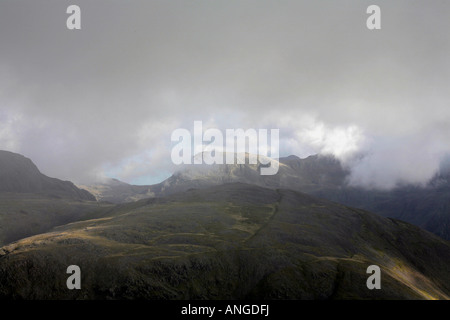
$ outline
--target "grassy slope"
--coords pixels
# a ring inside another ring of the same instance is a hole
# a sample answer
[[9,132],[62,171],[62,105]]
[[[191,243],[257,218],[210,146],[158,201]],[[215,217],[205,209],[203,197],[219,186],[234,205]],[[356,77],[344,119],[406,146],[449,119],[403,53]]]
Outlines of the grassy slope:
[[113,180],[108,184],[101,184],[84,188],[96,195],[98,199],[119,203],[157,196],[166,195],[185,191],[191,188],[206,188],[226,183],[241,182],[274,189],[282,188],[300,191],[317,197],[341,203],[353,207],[364,209],[384,216],[406,221],[438,235],[446,240],[450,240],[450,187],[448,174],[434,177],[427,187],[401,186],[389,191],[385,191],[360,187],[352,187],[345,184],[348,173],[335,158],[324,156],[313,156],[303,159],[293,156],[281,158],[279,172],[272,176],[260,176],[257,165],[243,165],[189,166],[159,184],[151,186],[134,186]]
[[[412,225],[286,190],[271,190],[243,184],[230,184],[203,190],[193,190],[161,199],[144,200],[98,211],[95,218],[54,228],[52,232],[27,238],[0,249],[0,297],[52,299],[69,298],[91,299],[100,298],[192,299],[268,298],[273,299],[338,299],[349,298],[370,299],[374,298],[391,299],[448,299],[450,294],[450,244],[441,239]],[[66,290],[66,267],[72,264],[78,264],[82,270],[82,291]],[[367,290],[366,285],[366,268],[373,263],[382,268],[382,290]]]
[[91,201],[87,201],[67,198],[47,196],[41,194],[19,193],[0,193],[0,245],[4,245],[23,238],[49,231],[56,226],[66,224],[70,222],[86,219],[96,216],[98,211],[112,206]]

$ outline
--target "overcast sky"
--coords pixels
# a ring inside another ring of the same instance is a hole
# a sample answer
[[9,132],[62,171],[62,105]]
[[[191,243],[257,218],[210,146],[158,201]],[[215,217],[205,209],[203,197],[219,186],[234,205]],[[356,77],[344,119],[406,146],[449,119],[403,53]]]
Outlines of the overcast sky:
[[[0,148],[20,153],[32,159],[44,174],[81,183],[107,174],[130,183],[145,184],[159,182],[174,170],[170,157],[172,131],[180,126],[192,130],[194,120],[202,120],[207,126],[220,128],[280,128],[280,155],[294,154],[303,157],[317,153],[334,154],[352,168],[351,182],[378,187],[392,187],[398,182],[422,183],[438,170],[441,159],[450,152],[450,1],[312,1],[249,0],[109,1],[20,1],[0,0]],[[66,9],[71,3],[81,6],[81,30],[68,30]],[[366,9],[371,3],[381,6],[381,30],[368,30]],[[365,154],[361,161],[352,160],[356,154]]]

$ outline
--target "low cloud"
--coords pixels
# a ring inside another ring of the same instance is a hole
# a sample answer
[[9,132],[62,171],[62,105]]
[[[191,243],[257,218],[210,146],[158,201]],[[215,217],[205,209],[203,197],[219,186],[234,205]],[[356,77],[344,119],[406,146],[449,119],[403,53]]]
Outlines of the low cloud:
[[352,169],[350,183],[387,189],[399,183],[424,183],[438,170],[441,160],[450,150],[450,116],[448,84],[450,80],[450,39],[448,35],[450,2],[412,3],[408,1],[377,1],[382,10],[382,30],[368,31],[365,25],[367,3],[359,1],[207,1],[133,2],[125,5],[120,1],[78,1],[82,14],[82,30],[68,31],[65,24],[67,4],[57,0],[43,3],[34,1],[2,1],[0,7],[0,147],[32,158],[44,174],[77,182],[96,179],[101,176],[113,176],[132,183],[156,183],[175,170],[170,158],[172,131],[180,127],[190,129],[196,119],[222,130],[229,128],[280,128],[280,151],[282,156],[293,154],[303,157],[316,153],[334,154]]

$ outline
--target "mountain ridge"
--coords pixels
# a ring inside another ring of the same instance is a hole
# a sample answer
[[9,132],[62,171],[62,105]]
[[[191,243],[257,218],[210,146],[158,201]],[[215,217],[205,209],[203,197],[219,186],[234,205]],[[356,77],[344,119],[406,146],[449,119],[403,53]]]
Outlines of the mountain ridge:
[[[258,171],[258,165],[241,164],[229,165],[192,165],[181,168],[165,181],[154,185],[140,186],[128,186],[127,198],[122,197],[119,189],[115,190],[112,186],[105,188],[106,193],[101,196],[108,201],[114,203],[120,203],[185,191],[194,188],[207,188],[225,183],[241,182],[274,189],[279,188],[285,188],[303,192],[314,196],[377,213],[383,216],[399,219],[415,224],[450,241],[450,172],[443,169],[432,178],[424,187],[407,185],[399,186],[391,190],[380,190],[348,185],[347,180],[349,173],[334,156],[315,155],[302,159],[294,155],[279,158],[280,165],[278,174],[271,176],[261,176]],[[86,186],[90,191],[92,187]]]
[[85,200],[96,201],[96,198],[86,190],[78,188],[76,185],[69,181],[64,181],[54,178],[49,177],[41,173],[35,164],[28,158],[23,155],[3,150],[0,150],[0,192],[23,193],[39,193],[51,195],[58,197],[68,197],[81,200]]
[[[204,172],[192,183],[197,172],[181,173],[149,190],[147,186],[137,188],[116,180],[109,181],[123,197],[132,201],[116,205],[42,193],[23,193],[0,192],[0,269],[0,298],[15,299],[450,299],[450,242],[408,223],[347,206],[292,189],[276,187],[292,180],[304,187],[331,187],[342,178],[336,160],[313,157],[305,162],[295,157],[286,157],[278,180],[261,180],[256,167],[241,165],[219,168],[229,175],[229,180],[212,175],[215,185],[208,184],[210,172]],[[83,291],[66,289],[66,267],[73,264],[80,266],[83,273]],[[382,271],[383,290],[367,290],[367,266],[379,265]],[[27,163],[29,172],[39,178],[43,177],[28,158],[18,158]],[[236,181],[243,176],[270,187]],[[31,184],[18,183],[20,191],[29,186],[35,188],[35,179],[30,179]],[[296,180],[292,173],[293,169],[308,173]],[[137,200],[136,193],[144,198]]]

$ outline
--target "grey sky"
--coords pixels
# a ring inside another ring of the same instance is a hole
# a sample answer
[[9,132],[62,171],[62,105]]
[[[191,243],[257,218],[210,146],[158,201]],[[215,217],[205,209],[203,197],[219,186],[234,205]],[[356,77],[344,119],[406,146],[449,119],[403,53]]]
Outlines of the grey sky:
[[[352,182],[388,188],[399,181],[418,183],[427,181],[437,169],[441,158],[450,151],[450,36],[450,1],[276,1],[250,0],[228,1],[16,1],[0,0],[0,148],[21,153],[32,159],[46,175],[81,182],[106,174],[134,183],[155,183],[174,170],[170,158],[170,133],[178,127],[192,128],[195,119],[220,128],[280,128],[281,155],[295,154],[302,157],[319,152],[335,154],[353,168]],[[382,13],[382,30],[370,31],[366,28],[366,8],[371,4],[380,5]],[[66,7],[74,3],[81,7],[82,30],[70,31],[66,29]],[[363,151],[367,156],[360,162],[351,161],[352,155]]]

